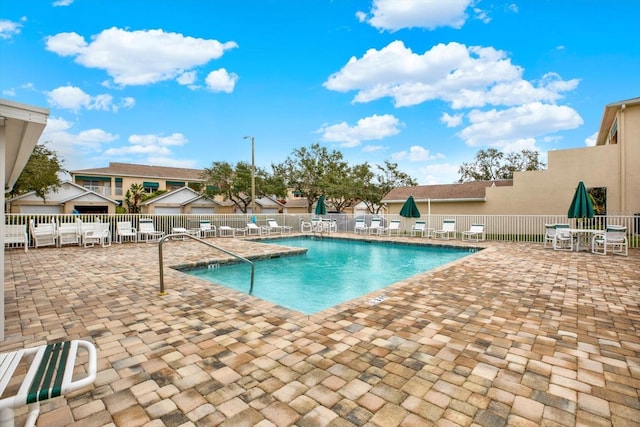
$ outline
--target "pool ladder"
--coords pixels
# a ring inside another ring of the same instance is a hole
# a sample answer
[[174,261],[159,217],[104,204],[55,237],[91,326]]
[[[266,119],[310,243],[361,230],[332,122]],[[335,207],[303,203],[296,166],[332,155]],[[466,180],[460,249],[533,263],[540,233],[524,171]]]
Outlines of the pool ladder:
[[169,234],[161,238],[158,245],[159,253],[159,269],[160,291],[160,295],[166,295],[164,284],[163,252],[163,246],[164,242],[173,237],[189,238],[197,241],[205,245],[218,250],[228,255],[230,255],[250,265],[251,269],[250,280],[250,287],[249,294],[251,295],[253,291],[254,279],[254,263],[251,261],[239,255],[227,250],[187,233],[172,233],[174,234]]

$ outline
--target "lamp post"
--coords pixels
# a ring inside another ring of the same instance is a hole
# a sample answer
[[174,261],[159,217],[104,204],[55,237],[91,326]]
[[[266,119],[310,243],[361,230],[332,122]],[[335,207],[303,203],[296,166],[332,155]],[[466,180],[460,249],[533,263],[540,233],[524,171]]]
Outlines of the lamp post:
[[255,167],[254,144],[254,136],[244,136],[243,139],[251,138],[251,163],[251,201],[252,215],[255,215]]

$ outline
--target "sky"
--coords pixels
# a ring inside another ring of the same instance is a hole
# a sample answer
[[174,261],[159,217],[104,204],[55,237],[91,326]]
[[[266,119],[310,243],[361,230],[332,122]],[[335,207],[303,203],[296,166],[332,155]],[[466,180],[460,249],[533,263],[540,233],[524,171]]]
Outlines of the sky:
[[58,154],[67,170],[107,167],[110,161],[201,169],[217,161],[251,163],[251,136],[254,140],[255,166],[272,172],[271,165],[281,163],[297,149],[317,144],[340,152],[350,165],[395,163],[420,184],[456,183],[460,164],[473,161],[477,151],[493,147],[505,153],[536,149],[545,162],[550,151],[593,146],[606,104],[640,96],[640,39],[636,30],[640,17],[640,0],[227,0],[19,0],[0,0],[0,98],[51,109],[49,119],[40,141]]

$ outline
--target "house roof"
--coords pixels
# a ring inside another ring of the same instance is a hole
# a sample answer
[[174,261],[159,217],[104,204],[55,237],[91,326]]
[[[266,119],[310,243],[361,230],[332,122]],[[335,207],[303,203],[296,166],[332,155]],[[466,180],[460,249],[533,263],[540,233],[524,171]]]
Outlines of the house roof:
[[110,162],[108,167],[100,168],[86,169],[71,171],[71,175],[99,175],[120,176],[139,177],[165,179],[185,180],[194,181],[203,181],[202,174],[204,170],[198,169],[179,168],[163,166],[154,166],[124,163]]
[[[48,204],[56,203],[63,204],[69,201],[77,199],[88,195],[92,195],[96,197],[104,200],[109,203],[118,204],[115,200],[101,194],[85,188],[65,179],[61,184],[59,189],[55,191],[50,188],[45,196],[45,198]],[[37,197],[38,199],[43,200],[38,196],[36,196],[36,191],[32,191],[7,200],[9,203],[17,200],[26,199]]]
[[412,195],[416,201],[424,201],[431,200],[432,202],[445,201],[484,201],[487,187],[513,186],[513,180],[497,180],[493,181],[478,181],[450,184],[413,186],[407,187],[398,187],[391,190],[381,201],[385,203],[394,202],[404,202],[408,197]]
[[640,97],[611,103],[607,105],[606,104],[596,142],[596,145],[604,145],[607,141],[609,131],[617,114],[617,110],[624,110],[627,106],[640,104]]
[[285,205],[287,208],[291,208],[302,207],[307,208],[309,205],[308,199],[304,198],[295,198],[287,200]]

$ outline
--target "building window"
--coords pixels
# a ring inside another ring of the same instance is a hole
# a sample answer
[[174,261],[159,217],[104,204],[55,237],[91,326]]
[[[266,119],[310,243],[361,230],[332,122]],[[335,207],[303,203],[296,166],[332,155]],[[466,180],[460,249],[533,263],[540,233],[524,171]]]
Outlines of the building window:
[[84,180],[81,185],[86,189],[97,193],[102,195],[109,196],[111,195],[110,182],[106,181],[90,180]]
[[118,196],[122,196],[123,194],[123,182],[122,178],[115,178],[115,195]]
[[184,181],[166,181],[166,187],[168,191],[171,191],[179,189],[185,186],[186,185]]
[[610,131],[609,142],[611,144],[617,144],[618,140],[617,141],[618,130],[618,126],[617,119],[613,124]]
[[145,193],[151,194],[157,191],[159,187],[159,184],[156,182],[143,182],[143,188]]

